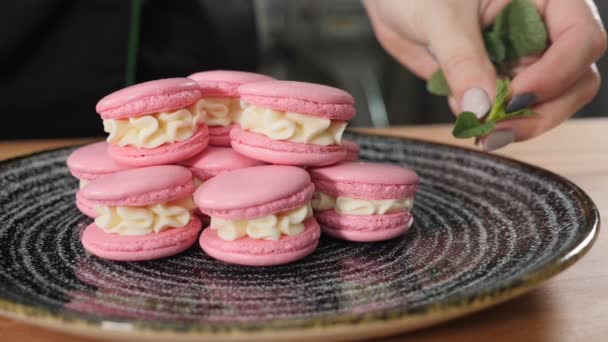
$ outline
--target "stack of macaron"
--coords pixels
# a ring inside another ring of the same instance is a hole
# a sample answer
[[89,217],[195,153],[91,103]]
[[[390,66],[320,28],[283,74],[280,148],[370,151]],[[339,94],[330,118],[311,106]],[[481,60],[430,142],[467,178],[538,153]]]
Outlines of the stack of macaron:
[[142,83],[119,90],[103,98],[96,107],[108,135],[107,140],[77,149],[68,158],[68,166],[73,176],[80,180],[80,187],[75,196],[79,210],[95,220],[83,232],[81,241],[86,251],[99,257],[121,261],[149,260],[174,255],[188,249],[197,241],[204,252],[211,257],[225,262],[251,266],[272,266],[296,261],[312,253],[318,245],[321,233],[344,240],[360,242],[380,241],[396,237],[406,232],[413,220],[410,211],[419,180],[414,172],[397,166],[358,162],[359,146],[354,142],[342,138],[347,122],[355,116],[354,100],[350,94],[339,89],[319,84],[277,80],[261,74],[233,71],[204,71],[182,78],[164,79]]

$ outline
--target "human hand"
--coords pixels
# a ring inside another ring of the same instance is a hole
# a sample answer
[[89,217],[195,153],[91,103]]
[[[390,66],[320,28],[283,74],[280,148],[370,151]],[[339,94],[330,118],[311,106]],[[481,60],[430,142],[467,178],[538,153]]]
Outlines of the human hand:
[[[481,33],[483,27],[490,25],[510,0],[432,0],[428,1],[408,0],[363,0],[380,43],[390,54],[420,77],[427,79],[439,68],[443,70],[452,92],[449,102],[455,114],[465,110],[473,112],[480,117],[487,113],[495,96],[496,72],[486,53]],[[507,109],[511,111],[530,106],[538,115],[504,121],[497,124],[497,130],[481,140],[484,150],[494,150],[512,142],[530,139],[556,126],[578,111],[596,95],[600,86],[600,76],[594,63],[606,51],[606,35],[594,3],[590,0],[532,0],[544,18],[552,45],[540,56],[530,57],[517,61],[511,86],[512,98]]]

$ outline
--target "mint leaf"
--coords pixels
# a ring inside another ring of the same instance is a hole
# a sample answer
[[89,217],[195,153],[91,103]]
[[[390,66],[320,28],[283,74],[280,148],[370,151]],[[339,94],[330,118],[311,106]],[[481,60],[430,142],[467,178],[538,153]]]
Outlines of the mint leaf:
[[450,91],[449,86],[441,69],[438,69],[427,82],[427,90],[431,93],[438,96],[448,96],[451,94]]
[[492,26],[491,32],[496,36],[502,39],[506,39],[508,36],[508,18],[509,8],[510,4],[507,4],[503,10],[499,14],[496,18]]
[[533,110],[526,108],[513,112],[507,113],[502,118],[495,121],[496,122],[498,122],[511,119],[516,118],[531,116],[536,114]]
[[540,53],[547,49],[548,34],[543,20],[535,5],[529,0],[512,0],[506,10],[508,29],[508,38],[510,45],[508,56],[512,59],[515,59]]
[[508,41],[508,25],[507,18],[509,5],[508,5],[499,14],[492,25],[485,31],[483,35],[485,46],[489,56],[493,63],[500,67],[500,64],[506,61],[509,42]]
[[462,112],[458,117],[454,126],[453,130],[452,135],[457,138],[469,138],[487,135],[495,128],[495,123],[491,122],[481,123],[479,119],[471,112]]
[[505,110],[509,96],[510,79],[506,78],[504,79],[497,79],[497,90],[496,99],[491,109],[487,119],[489,121],[497,121],[503,118],[506,114]]
[[506,48],[503,42],[499,36],[490,31],[488,32],[484,32],[483,36],[484,44],[491,61],[495,64],[499,64],[503,62],[506,58]]

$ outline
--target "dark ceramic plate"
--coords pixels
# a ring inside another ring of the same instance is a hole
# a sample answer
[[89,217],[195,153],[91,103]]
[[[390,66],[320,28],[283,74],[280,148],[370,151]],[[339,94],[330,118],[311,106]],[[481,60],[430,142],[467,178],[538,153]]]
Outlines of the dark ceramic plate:
[[415,221],[409,233],[403,237],[380,243],[349,243],[323,237],[317,251],[302,261],[290,265],[268,268],[252,268],[229,265],[210,259],[197,246],[180,255],[162,260],[136,263],[120,263],[103,260],[86,254],[79,243],[79,232],[91,221],[78,212],[73,203],[77,182],[69,174],[64,162],[72,149],[58,149],[0,163],[0,313],[36,324],[87,335],[198,340],[205,338],[229,340],[246,338],[264,340],[321,336],[340,339],[371,337],[420,328],[496,304],[528,291],[575,262],[591,247],[599,228],[598,212],[589,197],[569,181],[543,170],[511,160],[459,148],[413,140],[355,135],[354,139],[361,145],[361,159],[410,166],[421,176],[421,185],[413,210]]

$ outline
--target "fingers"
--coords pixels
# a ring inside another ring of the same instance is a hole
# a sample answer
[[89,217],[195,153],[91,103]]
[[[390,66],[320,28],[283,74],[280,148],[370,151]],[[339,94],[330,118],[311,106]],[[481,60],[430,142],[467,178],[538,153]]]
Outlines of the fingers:
[[378,13],[372,1],[371,3],[366,1],[365,5],[377,38],[383,48],[401,64],[405,66],[419,77],[426,79],[430,78],[439,67],[435,60],[424,46],[415,43],[405,38],[391,29],[388,25],[378,18]]
[[484,150],[489,151],[502,147],[513,141],[520,141],[529,139],[537,136],[555,127],[575,113],[592,100],[598,92],[600,87],[600,76],[595,65],[590,68],[588,67],[586,73],[569,89],[563,94],[553,100],[534,107],[533,109],[537,114],[529,117],[505,121],[497,124],[496,131],[488,136],[481,139],[482,146]]
[[482,88],[492,99],[495,95],[496,72],[486,53],[481,33],[478,3],[477,1],[449,1],[436,8],[436,12],[428,21],[426,29],[426,38],[429,47],[433,52],[445,75],[453,95],[460,103],[466,91],[473,88]]
[[[606,48],[606,36],[601,24],[595,19],[591,1],[553,0],[547,0],[544,15],[552,44],[539,60],[518,72],[511,85],[514,95],[513,101],[518,101],[520,96],[527,97],[526,101],[520,101],[520,106],[524,106],[549,100],[561,95],[565,91],[571,87],[588,71],[589,65],[596,61],[604,52]],[[510,110],[518,109],[512,104]]]

